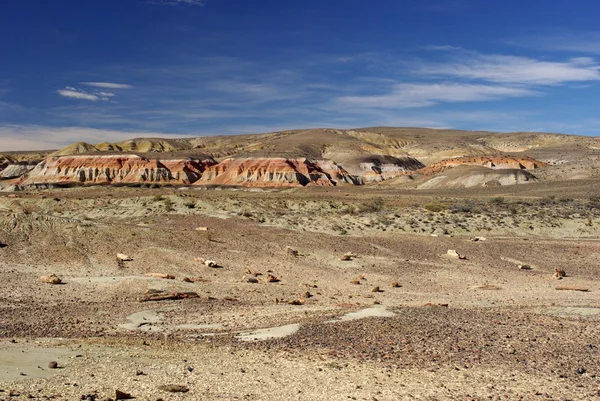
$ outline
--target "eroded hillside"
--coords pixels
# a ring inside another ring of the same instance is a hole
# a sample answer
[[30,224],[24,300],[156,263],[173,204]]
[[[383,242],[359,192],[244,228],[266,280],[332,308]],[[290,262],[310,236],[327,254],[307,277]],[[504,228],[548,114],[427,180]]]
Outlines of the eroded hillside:
[[359,185],[383,182],[399,187],[420,188],[450,187],[454,188],[527,183],[540,178],[544,180],[594,178],[600,171],[600,138],[540,133],[500,133],[412,128],[373,127],[352,130],[326,129],[293,130],[251,135],[240,135],[174,139],[142,138],[113,143],[91,144],[79,141],[53,153],[19,154],[0,157],[0,187],[13,190],[31,185],[76,184],[182,185],[272,187]]

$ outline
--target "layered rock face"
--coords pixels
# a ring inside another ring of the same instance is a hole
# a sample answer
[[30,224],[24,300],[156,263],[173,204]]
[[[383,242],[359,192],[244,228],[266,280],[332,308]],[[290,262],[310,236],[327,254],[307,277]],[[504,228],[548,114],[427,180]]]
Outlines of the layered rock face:
[[20,177],[26,174],[32,170],[36,166],[32,165],[15,163],[17,164],[10,164],[6,165],[3,169],[0,169],[0,179],[11,179]]
[[433,175],[454,167],[461,166],[480,166],[492,169],[510,169],[531,170],[546,166],[547,164],[528,157],[518,158],[519,157],[501,156],[483,156],[481,157],[461,157],[443,160],[443,161],[430,165],[418,171],[419,174],[426,175]]
[[285,187],[294,187],[310,185],[327,186],[334,186],[340,184],[361,184],[362,182],[359,177],[352,176],[342,168],[332,161],[327,160],[313,161],[303,158],[294,159],[278,158],[249,158],[239,159],[229,158],[215,165],[209,167],[195,185],[236,185],[260,187],[264,186]]
[[438,174],[417,187],[421,189],[448,188],[462,188],[483,187],[498,186],[522,184],[537,180],[535,176],[527,171],[520,169],[511,169],[507,168],[495,170],[488,168],[477,166],[460,166],[453,170]]
[[395,178],[399,176],[407,175],[426,166],[415,158],[409,157],[405,157],[401,159],[394,158],[395,160],[388,162],[382,162],[378,160],[374,161],[368,161],[360,163],[360,169],[362,170],[360,176],[364,182],[378,182]]
[[165,183],[188,184],[197,181],[207,166],[216,163],[212,160],[197,160],[187,159],[165,160],[151,160],[135,155],[94,155],[90,156],[81,156],[49,157],[40,163],[18,183],[25,185],[56,183],[110,184],[123,183]]

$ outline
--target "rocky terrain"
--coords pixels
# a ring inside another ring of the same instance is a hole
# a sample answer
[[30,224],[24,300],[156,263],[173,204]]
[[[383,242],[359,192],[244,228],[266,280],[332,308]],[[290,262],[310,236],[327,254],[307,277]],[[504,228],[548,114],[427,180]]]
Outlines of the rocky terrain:
[[[290,131],[253,136],[202,138],[174,141],[148,140],[88,146],[80,143],[62,152],[7,154],[0,161],[3,171],[20,165],[33,168],[25,175],[0,181],[21,190],[0,193],[0,390],[0,400],[299,400],[592,400],[600,398],[600,240],[600,182],[594,138],[547,135],[447,132],[448,139],[424,138],[429,130],[375,128],[366,130]],[[340,147],[329,146],[338,135]]]
[[[114,143],[91,144],[79,142],[54,152],[5,155],[0,158],[0,190],[17,190],[29,186],[52,185],[96,185],[100,184],[234,186],[257,187],[284,187],[365,185],[382,182],[408,188],[452,187],[457,188],[520,184],[538,179],[584,179],[598,176],[600,164],[600,143],[598,138],[551,134],[519,133],[501,134],[497,133],[405,128],[374,127],[354,130],[320,129],[286,131],[253,135],[227,136],[169,140],[144,138]],[[479,167],[464,168],[448,173],[456,167]]]

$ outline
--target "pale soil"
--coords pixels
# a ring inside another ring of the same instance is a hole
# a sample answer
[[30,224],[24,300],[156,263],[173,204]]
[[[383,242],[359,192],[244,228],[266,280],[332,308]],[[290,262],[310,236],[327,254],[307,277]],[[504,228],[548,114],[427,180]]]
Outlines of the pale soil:
[[[92,393],[99,400],[115,396],[115,388],[145,400],[283,400],[387,400],[410,399],[433,400],[583,400],[600,398],[600,240],[600,216],[593,186],[579,187],[550,199],[544,184],[534,184],[518,194],[513,187],[457,194],[438,192],[399,192],[386,188],[357,190],[346,188],[266,192],[161,190],[114,188],[75,189],[32,192],[17,198],[0,198],[0,255],[0,400],[36,399],[75,400]],[[147,289],[197,292],[200,298],[154,302],[138,302]],[[173,394],[158,389],[163,384],[187,385],[188,393]],[[65,284],[52,285],[39,282],[40,275],[59,274]],[[135,258],[121,269],[115,260],[117,251]],[[212,269],[194,260],[198,257],[215,260],[224,267]],[[171,274],[174,280],[145,277],[149,272]],[[556,267],[566,270],[567,277],[556,281],[552,276]],[[454,248],[468,260],[453,259],[445,254]],[[560,286],[586,288],[588,292],[555,290]],[[348,251],[358,256],[350,261],[339,260]],[[269,271],[281,280],[273,283],[265,281]],[[57,360],[61,369],[49,370],[48,361]],[[242,341],[245,337],[273,337],[262,341]],[[287,245],[298,251],[298,257],[287,254]],[[257,271],[259,283],[246,282]],[[533,270],[519,270],[518,264],[529,264]],[[291,300],[305,300],[303,305],[287,305]],[[469,241],[474,236],[486,236],[486,241]],[[182,282],[184,276],[198,280],[192,283]],[[362,319],[340,319],[344,314]]]

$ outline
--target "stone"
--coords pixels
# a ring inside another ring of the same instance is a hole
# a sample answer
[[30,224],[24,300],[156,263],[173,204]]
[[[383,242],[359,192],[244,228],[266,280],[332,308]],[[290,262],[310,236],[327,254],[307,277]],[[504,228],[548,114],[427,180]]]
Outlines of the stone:
[[267,277],[267,282],[273,283],[278,282],[281,280],[275,276],[271,274],[270,273]]
[[447,253],[447,255],[458,259],[463,260],[467,259],[466,256],[461,255],[455,250],[448,250]]
[[134,397],[130,394],[119,390],[115,390],[115,400],[120,400],[133,399]]
[[246,280],[246,282],[251,283],[259,283],[259,280],[255,277],[247,277]]
[[560,268],[556,268],[553,276],[554,278],[559,280],[567,276],[567,275],[564,269]]
[[376,293],[377,292],[383,292],[380,288],[379,286],[376,286],[372,288],[371,291],[372,292]]
[[392,287],[393,288],[398,288],[402,286],[397,282],[395,280],[394,283],[393,281],[391,285]]
[[170,280],[175,279],[175,276],[169,274],[157,273],[145,273],[144,276],[163,279],[168,279]]
[[50,274],[50,275],[41,276],[40,279],[41,282],[51,284],[60,284],[62,283],[62,279],[58,277],[58,276],[54,274]]
[[58,367],[58,363],[55,361],[50,361],[48,364],[48,368],[51,369],[57,369]]
[[161,385],[157,388],[162,391],[174,393],[187,393],[189,390],[189,388],[185,386],[181,385],[173,384],[168,384],[166,385]]
[[298,251],[293,248],[289,246],[287,246],[286,249],[287,254],[292,256],[295,257],[299,256],[299,255]]
[[217,264],[218,263],[212,260],[204,260],[203,264],[209,267],[213,268],[217,268],[221,267],[221,266]]
[[519,269],[524,270],[532,270],[532,267],[530,265],[526,264],[519,264],[518,267]]
[[117,256],[117,260],[119,260],[123,262],[129,261],[133,261],[133,258],[125,254],[121,253],[117,253],[116,258]]

